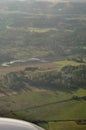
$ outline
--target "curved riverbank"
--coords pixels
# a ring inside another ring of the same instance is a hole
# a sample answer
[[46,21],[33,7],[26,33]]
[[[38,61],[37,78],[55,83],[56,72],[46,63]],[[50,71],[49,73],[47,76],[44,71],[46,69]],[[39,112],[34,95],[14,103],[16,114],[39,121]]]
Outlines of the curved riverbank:
[[8,67],[14,64],[19,63],[34,62],[45,62],[47,61],[42,59],[36,58],[31,58],[27,59],[23,60],[24,59],[20,60],[14,60],[7,62],[2,63],[1,66],[4,67]]

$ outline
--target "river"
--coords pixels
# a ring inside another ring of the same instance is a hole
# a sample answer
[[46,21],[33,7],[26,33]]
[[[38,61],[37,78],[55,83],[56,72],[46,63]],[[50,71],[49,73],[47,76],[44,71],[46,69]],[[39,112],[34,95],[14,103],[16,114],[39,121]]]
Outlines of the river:
[[14,60],[7,62],[2,63],[1,66],[4,67],[8,67],[16,63],[20,63],[33,62],[42,62],[42,63],[47,61],[42,59],[36,58],[28,58],[30,59],[27,59],[23,60],[25,59],[18,60]]

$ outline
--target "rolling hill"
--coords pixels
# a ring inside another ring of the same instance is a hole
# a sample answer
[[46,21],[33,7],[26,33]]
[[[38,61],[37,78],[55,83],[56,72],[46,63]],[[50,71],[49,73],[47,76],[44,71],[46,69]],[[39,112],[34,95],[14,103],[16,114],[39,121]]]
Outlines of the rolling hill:
[[[0,116],[7,117],[11,117],[25,120],[33,122],[43,127],[47,130],[62,130],[66,129],[75,130],[86,130],[86,2],[77,0],[74,1],[70,0],[67,2],[61,1],[57,2],[47,1],[42,0],[34,1],[20,1],[8,0],[0,1]],[[67,123],[69,125],[66,127]]]

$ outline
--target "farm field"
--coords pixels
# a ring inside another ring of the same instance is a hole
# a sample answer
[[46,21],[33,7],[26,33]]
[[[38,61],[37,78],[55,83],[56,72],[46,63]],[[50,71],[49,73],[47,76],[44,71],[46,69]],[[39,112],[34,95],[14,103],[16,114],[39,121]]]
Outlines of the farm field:
[[[80,129],[84,130],[86,127],[86,125],[77,125],[74,121],[77,120],[75,121],[81,120],[81,121],[86,119],[86,114],[85,116],[86,109],[85,111],[86,105],[86,90],[83,88],[82,87],[78,89],[72,91],[66,92],[68,91],[63,91],[58,89],[54,90],[49,87],[47,90],[46,87],[47,87],[45,83],[46,88],[45,86],[41,87],[41,84],[40,87],[35,86],[35,84],[31,85],[29,83],[29,90],[28,88],[27,93],[25,89],[21,90],[23,91],[16,92],[18,91],[13,91],[10,93],[11,92],[7,90],[8,92],[0,94],[0,115],[4,117],[8,117],[22,119],[33,122],[43,127],[47,130],[55,130],[60,129],[62,130],[71,128],[72,129],[76,130]],[[23,81],[25,75],[27,74],[28,76],[30,75],[35,76],[37,75],[42,76],[46,74],[54,74],[50,76],[53,76],[57,74],[57,73],[62,71],[63,73],[63,70],[66,71],[66,68],[72,66],[77,69],[78,66],[78,68],[81,66],[85,66],[85,63],[81,63],[74,61],[62,60],[64,61],[57,61],[46,63],[36,63],[34,64],[30,63],[18,65],[13,65],[9,67],[2,67],[0,70],[0,74],[2,78],[6,77],[6,75],[10,82],[7,83],[13,82],[14,79],[16,82],[17,84],[18,76],[15,80],[14,78],[15,73],[17,75],[15,76],[19,75],[22,77],[23,75],[23,78],[21,82],[19,83],[23,84],[23,82],[25,82],[26,86],[28,86],[28,82],[24,81]],[[52,122],[56,120],[56,121],[61,120],[64,121],[62,122]],[[66,121],[67,120],[73,120],[73,121],[69,122],[63,122]],[[11,80],[10,74],[12,74],[12,78]],[[33,71],[33,70],[36,66],[36,70]],[[3,84],[5,81],[6,80],[3,80]]]
[[31,122],[36,124],[42,127],[46,130],[86,130],[86,2],[75,2],[74,0],[57,2],[54,3],[48,0],[25,0],[27,1],[20,0],[14,1],[16,0],[0,0],[0,117],[6,117],[19,119]]
[[68,129],[73,130],[85,130],[86,129],[86,125],[80,125],[75,122],[71,121],[67,122],[68,121],[64,122],[59,122],[55,123],[53,122],[49,123],[49,129],[52,130],[70,130]]
[[[35,123],[49,130],[53,130],[53,129],[57,130],[57,128],[63,130],[68,129],[70,128],[71,130],[74,129],[74,130],[76,129],[85,130],[86,126],[86,125],[78,125],[72,121],[70,122],[63,122],[66,120],[77,120],[75,121],[81,120],[85,120],[86,118],[85,112],[86,102],[85,100],[78,101],[74,100],[70,100],[72,96],[76,94],[78,96],[82,96],[80,97],[86,96],[86,91],[82,90],[80,90],[72,94],[65,94],[67,93],[57,91],[57,92],[48,91],[40,90],[42,91],[34,92],[21,93],[20,95],[17,94],[13,96],[5,96],[0,98],[1,106],[0,104],[1,111],[2,112],[0,112],[2,116],[14,118],[23,119],[27,121],[30,121]],[[60,123],[56,122],[52,122],[55,120],[62,120],[64,121]],[[42,123],[43,121],[48,123]],[[3,109],[4,113],[2,111]]]

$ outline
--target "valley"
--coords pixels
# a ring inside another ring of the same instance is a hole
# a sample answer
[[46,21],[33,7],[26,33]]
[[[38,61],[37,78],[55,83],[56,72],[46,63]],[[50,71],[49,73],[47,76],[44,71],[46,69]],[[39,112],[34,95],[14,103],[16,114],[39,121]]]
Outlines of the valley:
[[54,3],[50,1],[32,1],[28,0],[24,1],[5,1],[0,1],[0,116],[20,119],[32,122],[39,125],[43,127],[47,130],[85,130],[86,128],[86,2],[70,2],[62,2]]

